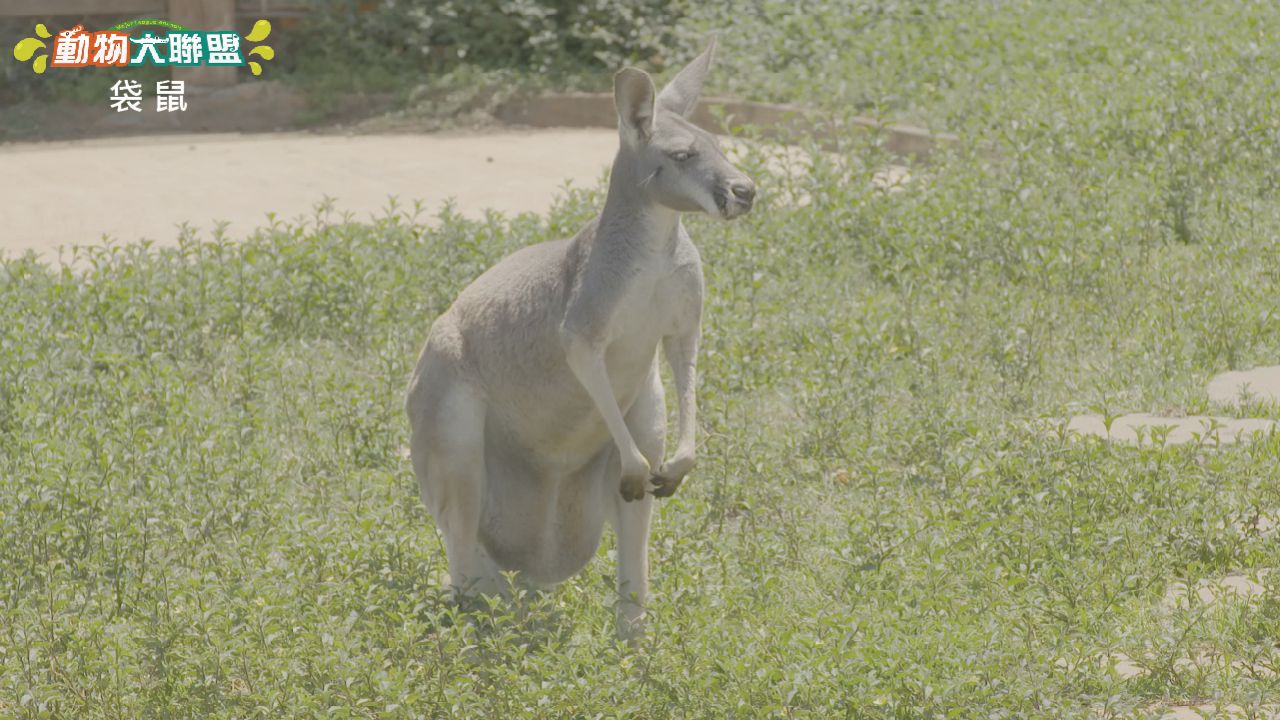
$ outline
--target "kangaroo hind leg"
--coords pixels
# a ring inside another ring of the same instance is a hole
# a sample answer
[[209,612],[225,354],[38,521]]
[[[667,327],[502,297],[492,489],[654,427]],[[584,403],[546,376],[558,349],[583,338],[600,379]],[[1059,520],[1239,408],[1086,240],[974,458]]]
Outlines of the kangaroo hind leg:
[[451,590],[457,599],[470,594],[499,594],[504,587],[499,570],[484,548],[479,536],[479,526],[487,491],[484,444],[486,406],[480,394],[454,373],[430,366],[431,358],[424,358],[411,388],[407,408],[411,426],[410,454],[422,499],[432,514],[443,537],[449,569]]

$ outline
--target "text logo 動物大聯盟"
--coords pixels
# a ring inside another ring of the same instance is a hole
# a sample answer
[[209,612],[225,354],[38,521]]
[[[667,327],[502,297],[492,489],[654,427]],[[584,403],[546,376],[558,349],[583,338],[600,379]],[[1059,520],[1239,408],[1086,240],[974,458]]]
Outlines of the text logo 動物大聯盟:
[[[12,55],[21,62],[32,61],[32,68],[38,75],[50,68],[120,67],[145,65],[189,67],[194,66],[248,66],[253,75],[261,75],[263,62],[275,58],[274,48],[262,43],[272,31],[268,20],[258,20],[244,37],[231,30],[198,31],[164,20],[130,20],[103,31],[87,31],[81,24],[54,34],[42,23],[35,25],[35,37],[24,38],[15,45]],[[153,27],[163,28],[164,34],[153,32]],[[246,50],[247,44],[257,44]]]

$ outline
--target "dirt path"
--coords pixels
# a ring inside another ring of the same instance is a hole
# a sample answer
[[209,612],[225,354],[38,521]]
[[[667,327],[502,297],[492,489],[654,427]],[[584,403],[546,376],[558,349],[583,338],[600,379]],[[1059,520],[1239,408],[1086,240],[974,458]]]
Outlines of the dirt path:
[[52,260],[58,246],[99,243],[105,235],[122,243],[148,239],[164,244],[176,241],[176,227],[185,220],[205,233],[218,221],[228,221],[230,237],[240,237],[266,222],[268,211],[283,219],[305,216],[326,196],[334,198],[337,211],[352,211],[358,220],[383,212],[392,194],[405,206],[420,198],[432,212],[447,198],[454,198],[461,213],[475,217],[488,208],[508,213],[545,211],[567,181],[580,188],[597,182],[616,151],[617,136],[614,130],[566,129],[463,134],[330,136],[302,134],[152,136],[140,138],[0,145],[0,253],[10,256],[30,249]]

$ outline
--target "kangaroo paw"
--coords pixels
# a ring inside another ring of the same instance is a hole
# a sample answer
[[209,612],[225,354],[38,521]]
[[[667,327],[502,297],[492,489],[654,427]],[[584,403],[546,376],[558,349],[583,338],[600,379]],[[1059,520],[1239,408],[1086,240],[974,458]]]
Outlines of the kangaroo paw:
[[664,498],[671,497],[681,485],[683,481],[683,476],[675,477],[665,477],[661,475],[654,475],[650,482],[656,487],[652,491],[653,495],[658,498]]
[[620,492],[624,500],[629,502],[643,499],[646,491],[644,479],[639,478],[624,478],[620,485]]

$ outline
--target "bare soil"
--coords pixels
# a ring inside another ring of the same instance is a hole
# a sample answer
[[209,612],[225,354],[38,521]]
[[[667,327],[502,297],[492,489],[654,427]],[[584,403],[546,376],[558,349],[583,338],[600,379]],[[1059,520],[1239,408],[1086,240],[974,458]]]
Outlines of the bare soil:
[[177,242],[179,225],[186,221],[203,233],[226,221],[228,237],[237,238],[266,223],[269,212],[284,220],[311,215],[316,205],[329,196],[338,212],[350,211],[357,220],[383,214],[392,195],[405,207],[420,199],[432,215],[448,199],[466,216],[480,216],[488,209],[509,213],[544,212],[565,185],[592,186],[602,178],[617,148],[617,131],[596,129],[502,130],[487,132],[340,136],[295,133],[166,135],[60,142],[18,143],[0,146],[0,209],[5,221],[0,230],[0,254],[31,252],[56,260],[58,247],[102,242],[104,237],[125,243],[147,239],[161,245]]

